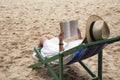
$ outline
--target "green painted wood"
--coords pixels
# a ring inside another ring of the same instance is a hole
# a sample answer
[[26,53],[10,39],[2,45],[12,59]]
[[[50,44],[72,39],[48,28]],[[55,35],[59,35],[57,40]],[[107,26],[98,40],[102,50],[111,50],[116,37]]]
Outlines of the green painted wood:
[[63,80],[63,58],[61,54],[59,54],[60,58],[59,56],[59,79],[62,80]]
[[45,59],[40,53],[38,48],[34,48],[34,49],[36,52],[40,61],[41,62],[38,62],[34,64],[29,66],[29,67],[34,68],[40,67],[44,62],[45,66],[54,78],[55,80],[59,80],[59,79],[56,73],[52,70],[51,66],[47,63],[45,63]]
[[84,68],[92,77],[96,77],[96,75],[86,66],[84,62],[80,61],[79,62]]
[[98,76],[99,80],[102,80],[102,55],[103,57],[102,50],[98,55]]
[[56,80],[60,80],[56,73],[54,71],[48,63],[46,63],[45,66],[46,66],[48,70],[54,78]]
[[29,68],[38,68],[43,65],[41,62],[38,62],[33,64],[29,66],[27,67]]
[[46,63],[44,61],[45,59],[42,55],[39,50],[39,48],[34,48],[35,53],[36,52],[39,59],[42,63]]

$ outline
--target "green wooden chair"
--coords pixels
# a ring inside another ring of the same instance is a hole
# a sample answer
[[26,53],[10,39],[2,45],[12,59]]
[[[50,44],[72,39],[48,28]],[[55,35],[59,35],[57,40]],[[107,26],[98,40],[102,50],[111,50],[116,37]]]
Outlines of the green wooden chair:
[[[40,48],[34,48],[34,49],[37,54],[40,61],[40,62],[35,63],[29,66],[31,68],[36,68],[42,66],[40,65],[45,65],[45,66],[53,77],[54,77],[55,80],[63,80],[63,57],[71,54],[75,52],[76,52],[76,53],[72,60],[68,63],[65,65],[69,65],[75,62],[79,62],[83,67],[91,76],[92,77],[91,80],[102,80],[102,51],[104,48],[106,46],[115,42],[120,41],[120,36],[118,36],[116,37],[103,40],[95,41],[96,42],[85,43],[75,47],[69,50],[62,52],[58,53],[58,55],[56,55],[50,58],[47,58],[47,59],[42,56],[40,52]],[[95,74],[81,61],[92,56],[96,55],[97,53],[98,55],[98,75]],[[52,61],[57,60],[55,59],[59,59],[59,75],[56,74],[55,71],[54,71],[49,63]]]

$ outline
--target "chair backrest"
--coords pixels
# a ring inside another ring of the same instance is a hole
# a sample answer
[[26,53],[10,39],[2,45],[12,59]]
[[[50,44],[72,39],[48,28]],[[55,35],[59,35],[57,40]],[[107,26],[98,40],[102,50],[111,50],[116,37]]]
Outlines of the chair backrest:
[[107,44],[102,44],[91,46],[81,50],[77,51],[74,56],[71,60],[71,61],[66,64],[71,64],[79,60],[83,60],[89,57],[93,56],[98,53],[104,48],[106,48],[104,47],[108,44],[106,43]]

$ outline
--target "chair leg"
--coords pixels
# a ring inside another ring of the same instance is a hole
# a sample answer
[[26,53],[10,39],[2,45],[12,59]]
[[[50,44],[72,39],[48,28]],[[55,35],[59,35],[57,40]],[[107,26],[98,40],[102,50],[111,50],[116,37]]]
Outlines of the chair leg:
[[56,74],[52,69],[50,65],[47,63],[44,65],[46,66],[48,70],[54,78],[55,80],[59,80],[58,76]]
[[98,76],[99,80],[102,80],[102,55],[103,57],[102,50],[99,54],[98,52]]
[[61,55],[59,58],[59,80],[63,80],[63,57]]
[[85,63],[80,60],[79,62],[84,68],[92,77],[96,77],[96,75],[84,64]]

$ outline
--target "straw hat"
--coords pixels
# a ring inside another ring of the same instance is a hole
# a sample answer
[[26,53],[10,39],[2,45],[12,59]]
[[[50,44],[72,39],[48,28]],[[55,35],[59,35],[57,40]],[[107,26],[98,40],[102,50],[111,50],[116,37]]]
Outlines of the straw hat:
[[110,31],[106,22],[105,21],[104,22],[102,18],[96,15],[93,15],[89,17],[87,22],[86,29],[87,42],[97,41],[98,40],[107,39],[109,37]]

